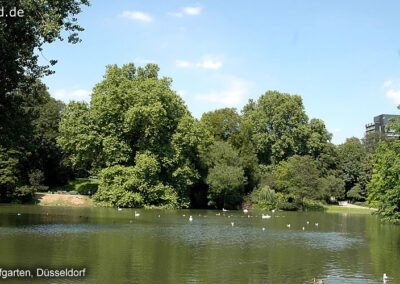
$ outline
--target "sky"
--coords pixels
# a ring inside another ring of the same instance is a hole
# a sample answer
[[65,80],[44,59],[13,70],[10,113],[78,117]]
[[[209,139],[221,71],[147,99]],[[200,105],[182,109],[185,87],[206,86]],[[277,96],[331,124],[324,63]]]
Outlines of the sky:
[[85,7],[78,17],[79,23],[86,30],[79,35],[83,42],[73,45],[63,41],[46,45],[40,59],[41,64],[51,59],[57,59],[56,74],[43,78],[52,96],[65,102],[74,100],[90,102],[90,94],[94,85],[102,80],[107,64],[121,65],[132,62],[141,67],[150,62],[160,65],[160,75],[173,78],[172,87],[183,99],[194,117],[200,118],[202,113],[224,107],[235,107],[240,111],[250,98],[255,100],[268,90],[301,95],[308,118],[321,118],[333,136],[332,143],[339,144],[352,135],[360,138],[364,135],[365,124],[373,121],[373,117],[383,113],[399,114],[397,107],[400,103],[400,16],[400,1],[353,0],[339,1],[290,1],[286,0],[266,1],[172,1],[92,0],[91,7]]

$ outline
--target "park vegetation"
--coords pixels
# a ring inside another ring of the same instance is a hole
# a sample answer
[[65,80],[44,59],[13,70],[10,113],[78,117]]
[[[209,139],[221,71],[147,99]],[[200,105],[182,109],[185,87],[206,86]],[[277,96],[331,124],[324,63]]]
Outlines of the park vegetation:
[[[80,193],[92,195],[92,200],[101,206],[183,208],[217,208],[238,209],[244,206],[266,209],[302,210],[322,208],[322,204],[333,203],[345,199],[354,202],[365,202],[378,208],[378,213],[387,221],[400,222],[400,140],[387,138],[377,133],[371,133],[360,139],[353,137],[340,145],[334,145],[323,121],[315,118],[309,119],[300,96],[268,90],[256,100],[250,100],[242,109],[224,108],[206,112],[199,120],[193,117],[182,99],[171,87],[172,79],[159,76],[159,67],[153,63],[140,68],[132,63],[121,66],[107,65],[103,79],[94,86],[90,103],[72,101],[67,105],[51,97],[40,78],[52,73],[50,66],[39,66],[35,50],[41,50],[43,45],[62,38],[63,31],[70,31],[69,42],[74,43],[80,42],[76,32],[82,31],[75,18],[87,1],[66,0],[61,2],[47,1],[19,1],[25,10],[26,18],[10,18],[1,22],[0,91],[0,202],[25,202],[30,200],[36,191],[45,191],[70,184],[79,178],[96,177],[96,182],[85,180],[78,183]],[[400,134],[400,121],[393,121],[392,128],[395,134]],[[39,15],[49,20],[45,26]]]

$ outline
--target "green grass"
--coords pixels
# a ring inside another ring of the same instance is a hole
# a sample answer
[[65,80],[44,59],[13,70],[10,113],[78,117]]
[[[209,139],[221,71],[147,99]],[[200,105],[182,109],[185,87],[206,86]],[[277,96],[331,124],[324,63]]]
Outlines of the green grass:
[[325,205],[324,208],[325,208],[325,212],[330,213],[347,213],[366,214],[370,214],[376,210],[369,208],[352,208],[335,205]]
[[82,178],[83,179],[77,179],[69,181],[67,185],[59,186],[51,189],[51,191],[55,192],[59,190],[66,191],[77,191],[77,189],[79,185],[84,183],[91,182],[91,180],[90,179],[86,179]]

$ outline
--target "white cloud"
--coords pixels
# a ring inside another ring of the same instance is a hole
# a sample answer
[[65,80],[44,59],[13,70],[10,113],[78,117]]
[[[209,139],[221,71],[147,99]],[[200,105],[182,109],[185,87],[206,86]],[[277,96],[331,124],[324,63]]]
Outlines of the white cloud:
[[121,15],[122,17],[143,22],[152,22],[153,20],[153,18],[148,14],[143,12],[137,11],[129,11],[125,10]]
[[134,65],[139,64],[144,64],[155,63],[155,61],[150,59],[140,57],[136,57],[135,56],[134,61],[136,64]]
[[385,87],[390,87],[388,86],[392,85],[393,81],[391,80],[387,80],[389,81],[385,81],[383,85]]
[[339,128],[333,128],[328,131],[334,134],[335,133],[337,133],[341,131],[341,129]]
[[185,90],[180,90],[176,92],[179,96],[183,98],[187,93],[187,91]]
[[196,63],[188,61],[182,60],[176,60],[176,66],[180,67],[181,68],[188,68],[192,67],[208,69],[212,69],[216,70],[222,67],[222,62],[217,60],[207,59],[208,58],[204,59],[200,62]]
[[180,60],[176,60],[176,65],[181,68],[187,68],[192,66],[192,63],[188,61]]
[[201,13],[202,9],[202,7],[201,6],[197,6],[195,7],[186,7],[182,8],[182,12],[185,14],[190,15],[199,15]]
[[79,101],[84,101],[89,102],[90,100],[90,96],[91,92],[88,90],[82,89],[70,90],[68,91],[64,89],[59,89],[54,92],[54,96],[53,97],[58,100],[60,100],[66,103],[67,103],[72,100]]
[[168,15],[173,17],[177,17],[180,18],[186,15],[191,16],[193,16],[200,15],[202,11],[202,7],[200,6],[191,6],[193,7],[187,6],[189,7],[184,7],[178,12],[169,12]]
[[212,91],[208,93],[195,95],[195,99],[201,101],[205,101],[209,102],[222,104],[228,106],[237,106],[244,102],[245,97],[249,94],[250,88],[252,84],[247,80],[235,77],[227,77],[224,82],[225,87],[221,90],[217,91]]
[[391,89],[386,92],[386,96],[392,100],[392,101],[398,105],[399,103],[400,105],[400,90],[397,90]]
[[220,61],[214,61],[210,59],[206,59],[196,65],[199,67],[201,67],[207,69],[215,69],[215,70],[220,68],[221,66],[222,68],[222,62]]

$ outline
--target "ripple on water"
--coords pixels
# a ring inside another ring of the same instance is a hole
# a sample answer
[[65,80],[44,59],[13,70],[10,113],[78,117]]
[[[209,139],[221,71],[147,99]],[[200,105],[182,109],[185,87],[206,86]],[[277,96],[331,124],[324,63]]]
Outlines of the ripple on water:
[[42,224],[38,225],[29,225],[18,227],[0,227],[0,235],[10,235],[29,234],[48,235],[71,234],[90,233],[111,232],[119,232],[122,230],[129,230],[129,226],[125,225],[110,225],[88,224]]

